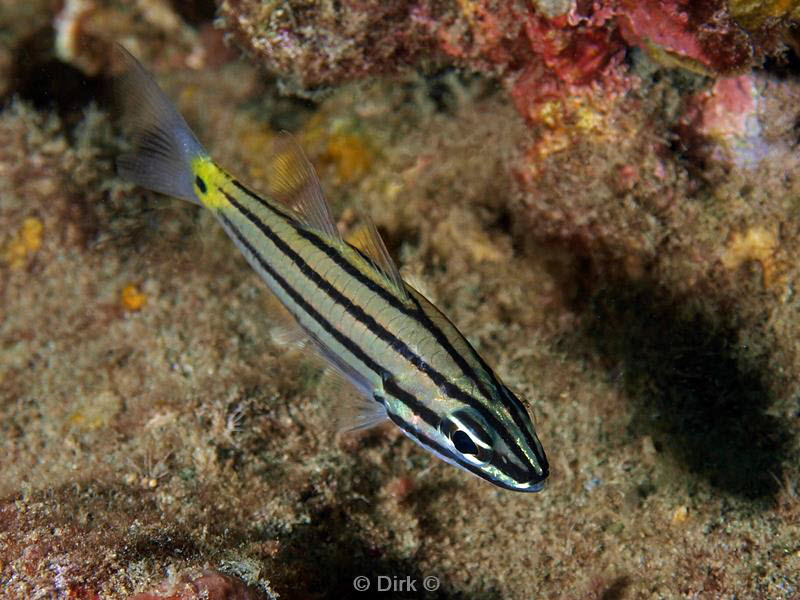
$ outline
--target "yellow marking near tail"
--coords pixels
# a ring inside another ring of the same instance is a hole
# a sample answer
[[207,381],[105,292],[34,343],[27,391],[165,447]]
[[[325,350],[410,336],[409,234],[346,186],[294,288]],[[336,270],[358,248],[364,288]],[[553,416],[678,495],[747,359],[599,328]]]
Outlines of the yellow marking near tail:
[[194,192],[198,199],[208,208],[212,210],[222,210],[230,207],[230,203],[221,192],[220,189],[230,177],[209,158],[205,156],[198,156],[192,160],[191,167],[192,173],[195,177],[194,186]]

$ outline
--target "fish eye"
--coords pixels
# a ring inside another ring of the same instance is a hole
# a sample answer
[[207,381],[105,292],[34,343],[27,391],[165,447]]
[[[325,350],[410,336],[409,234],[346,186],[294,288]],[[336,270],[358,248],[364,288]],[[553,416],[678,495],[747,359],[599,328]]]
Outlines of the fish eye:
[[462,430],[457,430],[451,434],[450,438],[456,449],[463,454],[476,455],[478,454],[478,447],[471,439],[467,433]]
[[441,432],[452,445],[453,450],[460,455],[462,459],[477,466],[482,466],[491,462],[493,453],[492,440],[482,419],[477,415],[463,409],[453,413],[441,421],[439,428]]

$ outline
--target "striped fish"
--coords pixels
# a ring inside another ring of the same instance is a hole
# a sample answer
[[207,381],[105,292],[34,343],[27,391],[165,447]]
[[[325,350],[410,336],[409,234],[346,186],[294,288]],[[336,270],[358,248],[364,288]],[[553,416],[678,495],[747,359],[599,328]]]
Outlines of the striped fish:
[[367,428],[389,419],[414,441],[442,459],[505,489],[529,492],[541,491],[550,470],[527,410],[450,322],[432,303],[401,278],[374,226],[368,224],[357,246],[345,241],[338,231],[312,166],[289,136],[276,149],[267,195],[256,194],[217,165],[146,70],[126,50],[119,48],[127,69],[117,85],[126,120],[133,131],[134,151],[119,158],[118,167],[121,176],[146,188],[202,205],[211,211],[254,269],[291,314],[315,351],[357,388],[359,398],[339,411],[342,429]]

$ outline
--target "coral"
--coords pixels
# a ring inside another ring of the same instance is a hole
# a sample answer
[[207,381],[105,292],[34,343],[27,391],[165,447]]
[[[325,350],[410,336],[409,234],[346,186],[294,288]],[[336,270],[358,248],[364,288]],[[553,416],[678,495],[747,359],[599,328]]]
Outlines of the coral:
[[687,0],[623,0],[616,10],[616,18],[622,34],[629,44],[642,47],[656,61],[667,66],[678,66],[709,75],[729,75],[742,72],[762,62],[764,57],[783,53],[786,44],[793,45],[793,31],[800,17],[800,10],[792,3],[781,1],[713,0],[706,2],[694,2]]
[[633,84],[633,80],[623,74],[620,63],[623,52],[621,40],[613,30],[604,27],[595,28],[582,24],[574,26],[564,19],[551,20],[532,15],[525,23],[525,34],[534,56],[518,75],[507,78],[511,85],[511,96],[518,110],[533,124],[545,125],[547,129],[531,154],[534,161],[551,153],[564,150],[579,136],[592,133],[603,127],[602,122],[616,98]]
[[605,72],[610,70],[620,62],[623,52],[622,40],[616,35],[614,29],[587,26],[581,23],[574,25],[565,19],[552,20],[534,15],[525,22],[525,32],[531,49],[553,73],[561,83],[576,85],[585,85],[600,78]]
[[718,79],[711,88],[693,95],[686,99],[686,110],[681,120],[680,129],[688,147],[698,154],[708,154],[708,158],[720,162],[731,161],[738,166],[754,168],[768,155],[769,148],[763,138],[763,132],[759,120],[759,104],[760,95],[755,76],[747,74],[732,78]]
[[768,288],[781,288],[786,285],[788,266],[785,260],[777,257],[782,253],[776,226],[768,228],[761,225],[753,225],[743,232],[733,232],[730,236],[720,258],[722,264],[726,269],[733,270],[739,269],[745,263],[755,261],[761,266],[764,286]]
[[623,45],[613,29],[602,23],[570,23],[567,13],[572,6],[570,2],[543,2],[537,13],[529,3],[465,0],[451,5],[426,1],[365,2],[352,0],[334,6],[308,1],[276,3],[263,8],[261,4],[246,0],[226,0],[219,5],[224,26],[235,33],[240,42],[271,69],[298,85],[305,87],[328,85],[377,73],[390,72],[431,59],[431,51],[437,50],[458,64],[474,69],[519,77],[520,72],[527,71],[528,75],[540,67],[551,73],[557,83],[582,85],[599,78],[620,55]]
[[380,72],[393,71],[413,62],[428,46],[427,40],[417,32],[417,27],[408,14],[415,2],[408,0],[346,0],[334,3],[303,0],[264,3],[254,0],[223,0],[219,5],[219,13],[226,28],[260,61],[292,82],[294,87],[308,88],[336,83]]
[[800,20],[800,6],[795,2],[788,2],[784,0],[728,0],[728,5],[730,12],[734,19],[745,27],[752,30],[760,28],[769,21],[773,22],[780,19]]
[[[636,82],[627,75],[621,63],[625,47],[608,10],[578,9],[570,3],[550,3],[538,8],[523,2],[498,3],[493,0],[464,1],[451,4],[427,2],[385,2],[378,11],[368,2],[341,2],[335,15],[327,4],[313,12],[310,2],[288,2],[257,10],[252,2],[227,0],[219,6],[227,28],[237,33],[238,38],[270,67],[296,86],[318,86],[401,68],[418,61],[423,50],[435,49],[459,65],[500,76],[519,111],[532,123],[545,125],[549,130],[529,154],[536,159],[564,150],[585,134],[607,138],[603,123],[617,99]],[[330,141],[327,158],[340,164],[340,179],[352,179],[365,168],[367,155],[360,150],[359,138],[342,138]],[[373,43],[378,36],[381,44]]]
[[[787,123],[778,124],[775,118],[780,112],[775,106],[778,102],[786,106],[795,101],[797,92],[796,85],[790,82],[780,82],[760,74],[752,73],[735,77],[718,79],[709,88],[688,96],[684,101],[684,110],[676,129],[690,155],[709,164],[734,165],[743,169],[753,169],[767,161],[791,154],[793,139],[785,134]],[[775,134],[782,127],[784,134]],[[780,121],[785,121],[787,117],[780,116]]]
[[613,136],[607,124],[618,99],[637,82],[627,74],[622,62],[625,46],[611,18],[613,13],[600,7],[585,8],[582,14],[575,5],[553,17],[533,11],[529,5],[511,2],[497,7],[488,0],[459,3],[460,11],[439,23],[431,10],[414,16],[426,25],[440,42],[440,49],[461,64],[499,75],[519,112],[533,125],[542,126],[538,139],[525,151],[527,156],[524,178],[528,183],[535,179],[538,166],[543,158],[566,150],[584,136],[608,141]]
[[530,117],[544,99],[568,98],[592,83],[599,83],[603,93],[628,90],[633,81],[624,77],[620,63],[626,46],[639,46],[661,64],[713,75],[740,73],[769,55],[781,52],[785,40],[788,44],[798,11],[780,2],[690,2],[686,0],[553,1],[541,2],[474,0],[440,3],[429,0],[394,0],[390,2],[350,0],[334,4],[299,0],[264,5],[253,0],[224,0],[219,4],[224,27],[269,68],[278,73],[295,91],[436,62],[437,53],[460,66],[498,76],[506,83],[522,113]]
[[653,59],[668,66],[679,66],[704,73],[729,73],[749,67],[753,58],[753,47],[747,35],[728,15],[722,0],[707,2],[691,2],[687,0],[624,0],[617,19],[622,34],[629,44],[639,46],[646,50]]
[[[460,11],[437,20],[432,9],[416,11],[415,19],[424,24],[439,41],[441,50],[465,66],[500,74],[511,89],[511,94],[521,113],[531,118],[534,112],[530,107],[544,101],[570,97],[578,90],[595,82],[601,82],[601,86],[611,92],[615,92],[621,79],[618,68],[625,46],[608,19],[576,17],[573,12],[552,17],[532,11],[529,6],[514,2],[497,5],[489,0],[459,3]],[[606,79],[614,83],[605,84]]]
[[716,81],[712,88],[703,94],[705,101],[699,116],[698,129],[701,134],[724,137],[734,135],[745,135],[757,125],[752,123],[756,113],[758,96],[753,77],[748,74],[733,78],[723,78]]

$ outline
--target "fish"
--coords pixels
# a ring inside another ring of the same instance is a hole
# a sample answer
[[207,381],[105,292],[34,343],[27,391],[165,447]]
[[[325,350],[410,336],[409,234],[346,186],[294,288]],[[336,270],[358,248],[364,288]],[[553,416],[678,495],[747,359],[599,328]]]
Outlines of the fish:
[[257,274],[292,317],[294,326],[317,354],[356,389],[351,399],[341,401],[334,420],[342,431],[365,429],[389,420],[418,445],[443,460],[501,488],[522,492],[542,491],[549,474],[549,464],[526,406],[500,379],[457,328],[439,309],[401,276],[374,224],[367,218],[357,245],[341,236],[313,167],[291,134],[283,134],[275,148],[263,195],[255,192],[216,163],[148,71],[123,46],[116,49],[125,67],[115,86],[122,111],[122,120],[131,134],[132,148],[117,159],[118,175],[146,189],[201,205],[211,212]]

